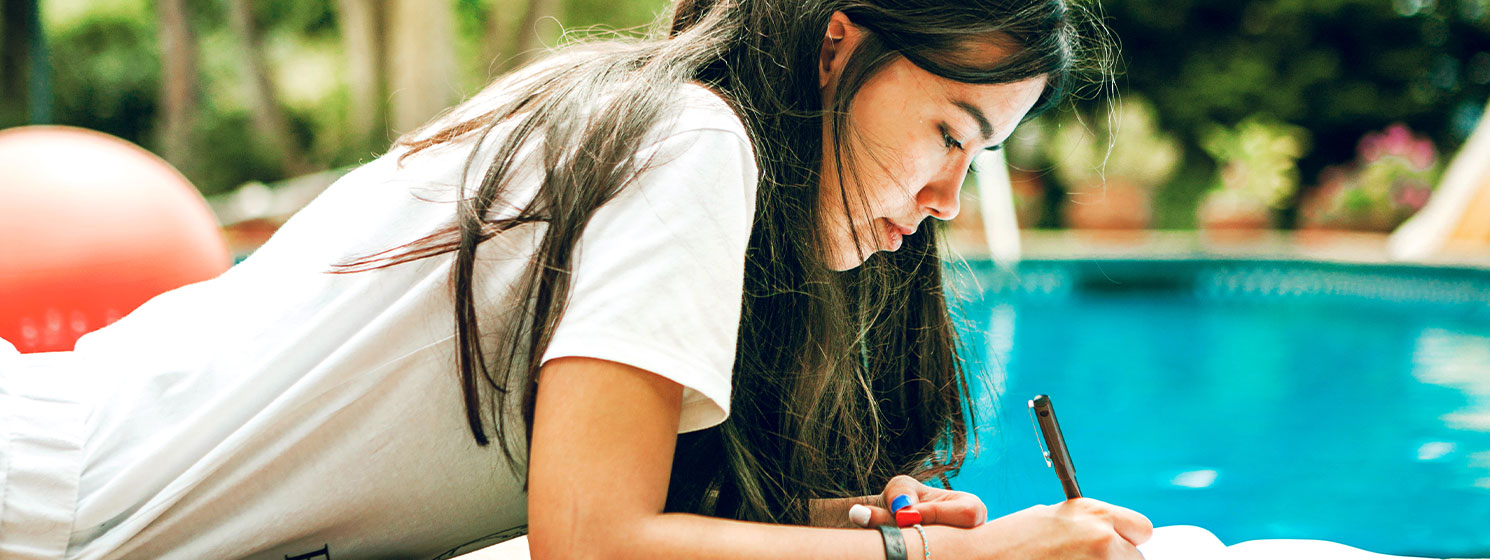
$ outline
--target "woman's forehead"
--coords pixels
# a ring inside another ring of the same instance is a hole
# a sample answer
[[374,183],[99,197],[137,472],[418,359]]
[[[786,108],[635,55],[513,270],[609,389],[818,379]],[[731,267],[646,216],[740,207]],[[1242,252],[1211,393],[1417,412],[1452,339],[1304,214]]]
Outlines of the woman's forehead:
[[923,69],[902,58],[885,70],[888,77],[897,82],[892,87],[908,102],[941,111],[946,110],[965,115],[977,122],[980,131],[993,135],[1011,119],[1017,124],[1018,119],[1038,97],[1045,84],[1045,77],[1041,76],[1019,82],[995,84],[970,84],[939,76]]

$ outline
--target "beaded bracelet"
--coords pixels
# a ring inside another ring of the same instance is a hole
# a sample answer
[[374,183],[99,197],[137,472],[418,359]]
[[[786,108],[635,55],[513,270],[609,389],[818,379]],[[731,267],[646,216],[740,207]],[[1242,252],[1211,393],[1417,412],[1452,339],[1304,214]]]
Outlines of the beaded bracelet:
[[912,527],[919,533],[923,547],[924,560],[931,560],[932,556],[929,541],[926,536],[926,533],[921,524],[917,524]]

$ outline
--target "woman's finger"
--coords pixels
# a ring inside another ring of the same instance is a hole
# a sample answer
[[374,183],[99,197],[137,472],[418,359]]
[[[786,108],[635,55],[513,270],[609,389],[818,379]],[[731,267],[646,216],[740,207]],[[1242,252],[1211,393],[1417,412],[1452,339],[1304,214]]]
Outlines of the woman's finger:
[[886,483],[883,495],[885,506],[890,506],[895,497],[901,495],[909,496],[911,503],[915,504],[921,502],[926,490],[931,489],[914,478],[906,475],[897,475]]
[[924,501],[913,506],[922,516],[923,524],[930,525],[945,525],[963,528],[971,528],[979,526],[987,520],[987,510],[981,499],[972,494],[964,493],[957,493],[956,495],[934,501]]
[[848,514],[850,521],[856,526],[868,528],[883,525],[891,525],[895,524],[893,517],[887,509],[875,506],[860,504],[856,504],[850,507]]
[[1136,546],[1148,541],[1152,537],[1153,529],[1152,522],[1145,516],[1133,510],[1109,504],[1110,519],[1116,532],[1126,540]]
[[[921,515],[923,525],[937,524],[968,528],[976,527],[987,521],[987,510],[981,499],[970,493],[947,490],[928,486],[910,476],[899,475],[887,482],[883,496],[886,505],[891,505],[897,496],[906,496],[911,504],[911,508]],[[894,515],[888,509],[871,512],[871,523],[895,523]]]

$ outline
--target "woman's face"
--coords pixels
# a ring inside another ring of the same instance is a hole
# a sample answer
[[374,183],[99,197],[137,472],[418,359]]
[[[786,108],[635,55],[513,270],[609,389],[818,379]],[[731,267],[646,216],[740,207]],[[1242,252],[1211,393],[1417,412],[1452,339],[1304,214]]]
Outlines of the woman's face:
[[[823,135],[824,153],[819,205],[830,249],[826,260],[835,271],[856,268],[877,250],[897,251],[904,237],[915,233],[927,216],[946,221],[958,215],[960,186],[974,157],[984,150],[1000,146],[1037,101],[1046,83],[1043,77],[1008,84],[976,85],[961,83],[932,74],[899,57],[867,80],[853,99],[843,140],[850,152],[843,157],[845,183],[841,191],[832,138],[832,119],[825,116]],[[835,13],[829,26],[818,68],[826,107],[848,57],[864,33],[840,13]],[[996,47],[989,46],[986,53],[969,53],[977,56],[1001,57]]]

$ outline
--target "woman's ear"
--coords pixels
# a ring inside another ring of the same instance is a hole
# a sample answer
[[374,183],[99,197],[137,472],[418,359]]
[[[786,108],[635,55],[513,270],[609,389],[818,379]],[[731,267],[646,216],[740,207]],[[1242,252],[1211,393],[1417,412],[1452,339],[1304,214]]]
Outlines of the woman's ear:
[[835,11],[830,17],[820,50],[819,67],[820,88],[828,88],[830,84],[835,83],[847,60],[861,38],[863,31],[859,28],[841,11]]

